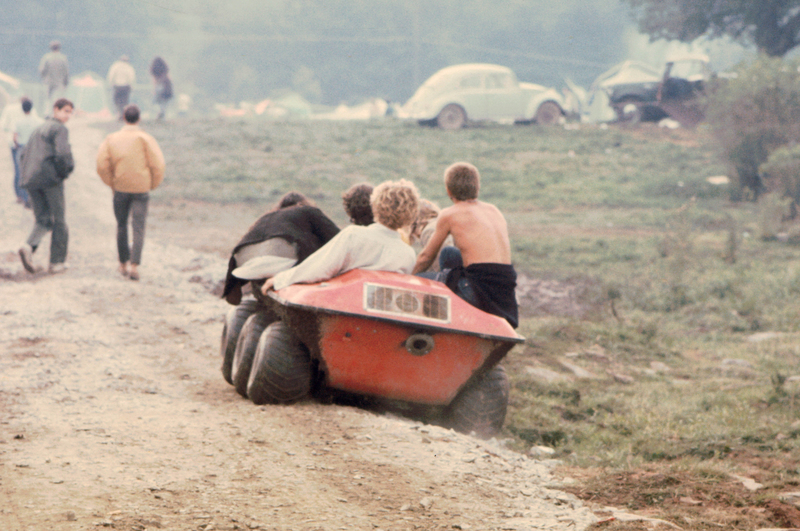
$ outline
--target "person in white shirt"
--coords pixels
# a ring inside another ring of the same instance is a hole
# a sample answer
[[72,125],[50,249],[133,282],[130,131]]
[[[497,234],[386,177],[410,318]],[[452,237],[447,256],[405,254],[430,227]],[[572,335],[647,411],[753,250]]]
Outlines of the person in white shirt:
[[118,119],[123,120],[124,109],[129,103],[132,85],[135,83],[135,71],[129,62],[129,57],[126,55],[122,55],[119,60],[113,63],[110,68],[107,75],[107,82],[113,89],[113,100],[119,115]]
[[22,203],[26,208],[30,208],[29,196],[26,190],[20,186],[20,158],[24,147],[34,129],[40,125],[43,121],[33,109],[32,101],[23,95],[18,103],[8,103],[0,116],[0,129],[9,134],[9,144],[14,165],[14,189],[17,203]]
[[408,274],[412,271],[416,258],[414,250],[404,242],[398,230],[409,225],[416,218],[419,201],[419,194],[414,184],[402,179],[396,182],[388,181],[376,186],[370,198],[373,214],[376,222],[367,226],[350,225],[341,231],[326,244],[301,263],[268,279],[262,288],[264,296],[271,289],[278,290],[295,283],[312,283],[324,281],[354,269],[390,271]]

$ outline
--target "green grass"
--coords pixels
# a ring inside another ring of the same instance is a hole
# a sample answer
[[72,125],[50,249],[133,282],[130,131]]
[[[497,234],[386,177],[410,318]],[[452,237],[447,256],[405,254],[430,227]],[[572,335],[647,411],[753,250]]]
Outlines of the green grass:
[[[423,196],[447,206],[441,175],[449,164],[460,159],[474,163],[482,172],[481,198],[498,205],[508,218],[514,262],[520,274],[584,287],[581,303],[593,309],[579,317],[564,315],[527,316],[519,328],[527,344],[514,350],[504,362],[512,380],[511,404],[504,433],[521,450],[533,444],[551,444],[569,463],[626,467],[655,460],[720,461],[738,448],[765,454],[787,454],[797,463],[800,432],[800,386],[785,378],[796,374],[800,353],[800,265],[798,247],[759,239],[759,210],[754,203],[730,203],[726,187],[710,185],[705,178],[726,173],[705,130],[692,131],[583,126],[578,129],[494,126],[447,132],[396,121],[356,122],[293,121],[283,122],[215,120],[144,124],[160,141],[168,162],[168,179],[152,200],[160,204],[189,199],[235,209],[244,204],[267,207],[292,188],[310,195],[337,223],[346,224],[339,195],[352,183],[404,178],[415,182]],[[530,374],[531,368],[546,367],[567,378],[548,384]],[[593,372],[596,378],[577,379],[563,366],[565,360]],[[770,331],[786,334],[764,342],[747,341],[751,334]]]

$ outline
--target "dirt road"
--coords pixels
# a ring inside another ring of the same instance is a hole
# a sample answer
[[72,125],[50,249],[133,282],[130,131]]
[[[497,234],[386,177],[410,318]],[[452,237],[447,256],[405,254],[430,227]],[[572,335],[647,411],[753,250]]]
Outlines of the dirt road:
[[[32,226],[32,214],[13,201],[10,159],[4,146],[0,157],[0,399],[0,531],[117,529],[220,530],[245,529],[281,530],[468,529],[479,530],[584,529],[597,518],[574,497],[558,491],[549,464],[507,450],[498,441],[482,441],[447,430],[356,409],[308,402],[286,407],[258,407],[238,396],[220,375],[219,338],[227,305],[209,294],[208,287],[223,277],[225,262],[217,256],[171,245],[167,237],[147,239],[139,283],[122,278],[116,271],[111,193],[94,173],[94,156],[103,134],[77,118],[68,125],[78,168],[67,182],[67,218],[70,230],[69,269],[63,275],[27,274],[15,254]],[[46,266],[48,238],[34,258]],[[189,225],[182,230],[203,231],[203,227]]]

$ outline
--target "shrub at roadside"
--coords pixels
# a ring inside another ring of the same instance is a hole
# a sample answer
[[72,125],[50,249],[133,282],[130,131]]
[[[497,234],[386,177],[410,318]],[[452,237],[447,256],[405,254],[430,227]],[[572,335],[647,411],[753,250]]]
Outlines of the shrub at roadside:
[[800,76],[798,72],[798,62],[769,58],[760,59],[739,69],[737,78],[720,83],[710,100],[707,118],[717,140],[724,159],[729,166],[734,179],[731,189],[731,198],[738,201],[749,194],[756,198],[763,190],[758,168],[766,162],[772,152],[781,147],[800,140]]

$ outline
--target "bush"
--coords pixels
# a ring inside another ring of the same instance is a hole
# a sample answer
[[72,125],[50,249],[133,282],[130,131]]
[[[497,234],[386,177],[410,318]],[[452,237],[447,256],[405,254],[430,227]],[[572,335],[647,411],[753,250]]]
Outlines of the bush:
[[797,215],[797,206],[800,201],[800,146],[792,145],[777,149],[769,155],[768,160],[759,167],[759,172],[762,185],[766,192],[775,194],[781,198],[791,200],[791,211],[790,215],[793,220]]
[[739,200],[749,191],[756,199],[763,189],[759,174],[759,167],[768,160],[771,153],[781,147],[800,140],[800,77],[798,73],[798,62],[763,57],[750,64],[739,67],[737,78],[718,83],[709,102],[707,119],[712,128],[724,158],[729,165],[733,179],[731,190],[732,199]]

